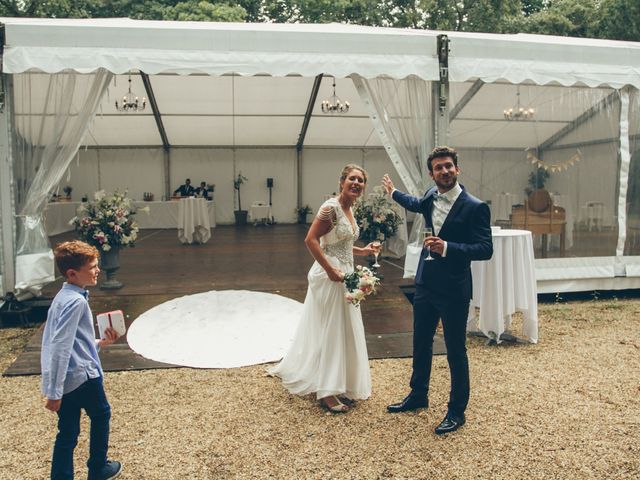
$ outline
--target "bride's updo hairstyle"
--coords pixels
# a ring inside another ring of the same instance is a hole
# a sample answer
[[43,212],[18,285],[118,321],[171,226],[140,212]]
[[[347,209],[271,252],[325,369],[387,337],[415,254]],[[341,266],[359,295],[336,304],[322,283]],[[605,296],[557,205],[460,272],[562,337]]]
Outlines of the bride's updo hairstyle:
[[364,183],[366,187],[368,177],[367,172],[361,166],[354,164],[347,164],[343,169],[341,173],[339,184],[339,191],[342,191],[342,185],[351,170],[359,170],[362,174],[364,178]]

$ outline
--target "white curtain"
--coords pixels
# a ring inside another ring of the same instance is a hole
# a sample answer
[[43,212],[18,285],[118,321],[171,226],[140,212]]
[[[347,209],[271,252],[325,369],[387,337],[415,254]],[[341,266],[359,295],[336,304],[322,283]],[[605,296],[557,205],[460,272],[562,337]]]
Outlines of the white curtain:
[[92,74],[84,75],[73,72],[65,72],[53,74],[27,73],[14,76],[14,156],[14,176],[16,183],[16,211],[18,211],[16,261],[16,292],[29,291],[37,295],[42,286],[54,279],[53,256],[44,227],[43,212],[49,197],[64,175],[77,152],[112,77],[111,72],[101,69]]
[[[433,129],[431,83],[413,76],[400,80],[386,78],[366,79],[354,73],[352,77],[355,86],[367,110],[376,130],[395,168],[410,194],[421,197],[430,181],[426,165],[426,159],[433,147]],[[401,255],[406,249],[405,266],[405,278],[414,276],[422,246],[421,232],[423,225],[422,215],[417,215],[407,242],[406,235],[399,234],[388,242],[387,248]]]

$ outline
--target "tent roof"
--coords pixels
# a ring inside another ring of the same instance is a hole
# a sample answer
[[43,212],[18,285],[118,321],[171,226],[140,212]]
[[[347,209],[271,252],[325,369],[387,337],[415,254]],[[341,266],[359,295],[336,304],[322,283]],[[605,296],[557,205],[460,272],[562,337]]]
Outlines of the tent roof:
[[79,20],[25,19],[4,18],[6,36],[3,63],[5,73],[17,73],[35,69],[51,73],[69,68],[85,74],[101,67],[118,74],[138,69],[148,74],[168,73],[221,75],[231,73],[246,75],[266,74],[275,76],[296,75],[313,77],[321,73],[342,77],[357,73],[368,78],[386,75],[398,78],[415,75],[428,80],[437,78],[436,42],[437,32],[376,28],[337,24],[316,25],[146,21],[126,19],[83,19]]
[[430,81],[439,78],[436,52],[437,36],[445,32],[450,38],[450,80],[455,81],[478,79],[488,82],[503,80],[514,83],[578,85],[620,87],[631,84],[640,89],[640,43],[520,34],[510,35],[412,30],[337,24],[269,24],[145,21],[126,19],[41,19],[1,18],[5,28],[4,73],[17,73],[32,70],[56,72],[70,68],[84,74],[103,67],[117,74],[139,69],[148,74],[168,73],[221,75],[231,73],[246,75],[265,74],[275,76],[297,75],[309,77],[323,73],[341,78],[356,72],[366,78],[381,76],[400,78],[413,74]]
[[[415,75],[427,80],[438,79],[437,34],[446,33],[450,41],[451,119],[450,142],[458,147],[517,148],[577,142],[572,136],[563,134],[582,115],[590,116],[589,109],[613,94],[611,89],[630,84],[640,88],[640,43],[530,35],[508,35],[392,29],[335,24],[322,25],[136,21],[128,19],[40,19],[0,18],[5,27],[4,73],[15,73],[15,113],[21,120],[21,134],[34,141],[40,133],[30,126],[42,115],[49,76],[37,72],[90,71],[105,67],[116,74],[85,140],[89,146],[154,146],[163,145],[150,106],[144,112],[122,113],[114,109],[114,101],[127,91],[126,74],[133,69],[151,75],[150,80],[170,146],[296,146],[316,75],[336,75],[336,94],[352,103],[348,115],[323,115],[319,104],[333,94],[331,78],[322,79],[304,144],[308,146],[380,147],[380,141],[351,80],[346,77],[355,72],[367,78]],[[503,109],[515,106],[516,99],[537,112],[533,121],[509,122],[503,118]],[[146,93],[139,75],[132,75],[132,91],[140,96]],[[590,141],[607,139],[614,135],[606,129],[592,130]],[[79,75],[76,89],[88,88],[91,75]],[[610,118],[617,113],[609,108],[599,114]],[[44,127],[53,133],[54,121],[51,117]],[[24,80],[20,72],[36,72]]]

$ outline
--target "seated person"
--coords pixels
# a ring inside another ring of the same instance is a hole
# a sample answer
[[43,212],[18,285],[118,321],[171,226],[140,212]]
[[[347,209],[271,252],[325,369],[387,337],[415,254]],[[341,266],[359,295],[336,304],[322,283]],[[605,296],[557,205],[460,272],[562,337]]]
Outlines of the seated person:
[[185,184],[181,185],[179,188],[174,191],[174,195],[179,195],[184,197],[188,197],[192,195],[195,195],[196,189],[191,185],[191,181],[188,177],[185,181]]
[[196,196],[201,197],[208,200],[210,199],[209,192],[206,183],[204,181],[200,183],[200,187],[196,188],[195,191]]

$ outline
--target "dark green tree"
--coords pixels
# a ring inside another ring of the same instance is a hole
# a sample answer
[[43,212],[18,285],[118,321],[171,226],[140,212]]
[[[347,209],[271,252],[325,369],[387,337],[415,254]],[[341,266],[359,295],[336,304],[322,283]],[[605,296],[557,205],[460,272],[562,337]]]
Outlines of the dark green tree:
[[598,37],[620,40],[640,41],[640,1],[636,0],[602,0],[600,6],[599,19],[596,33]]
[[580,37],[590,37],[594,36],[597,30],[599,10],[599,0],[555,0],[548,7],[530,15],[521,26],[523,31],[530,33]]

